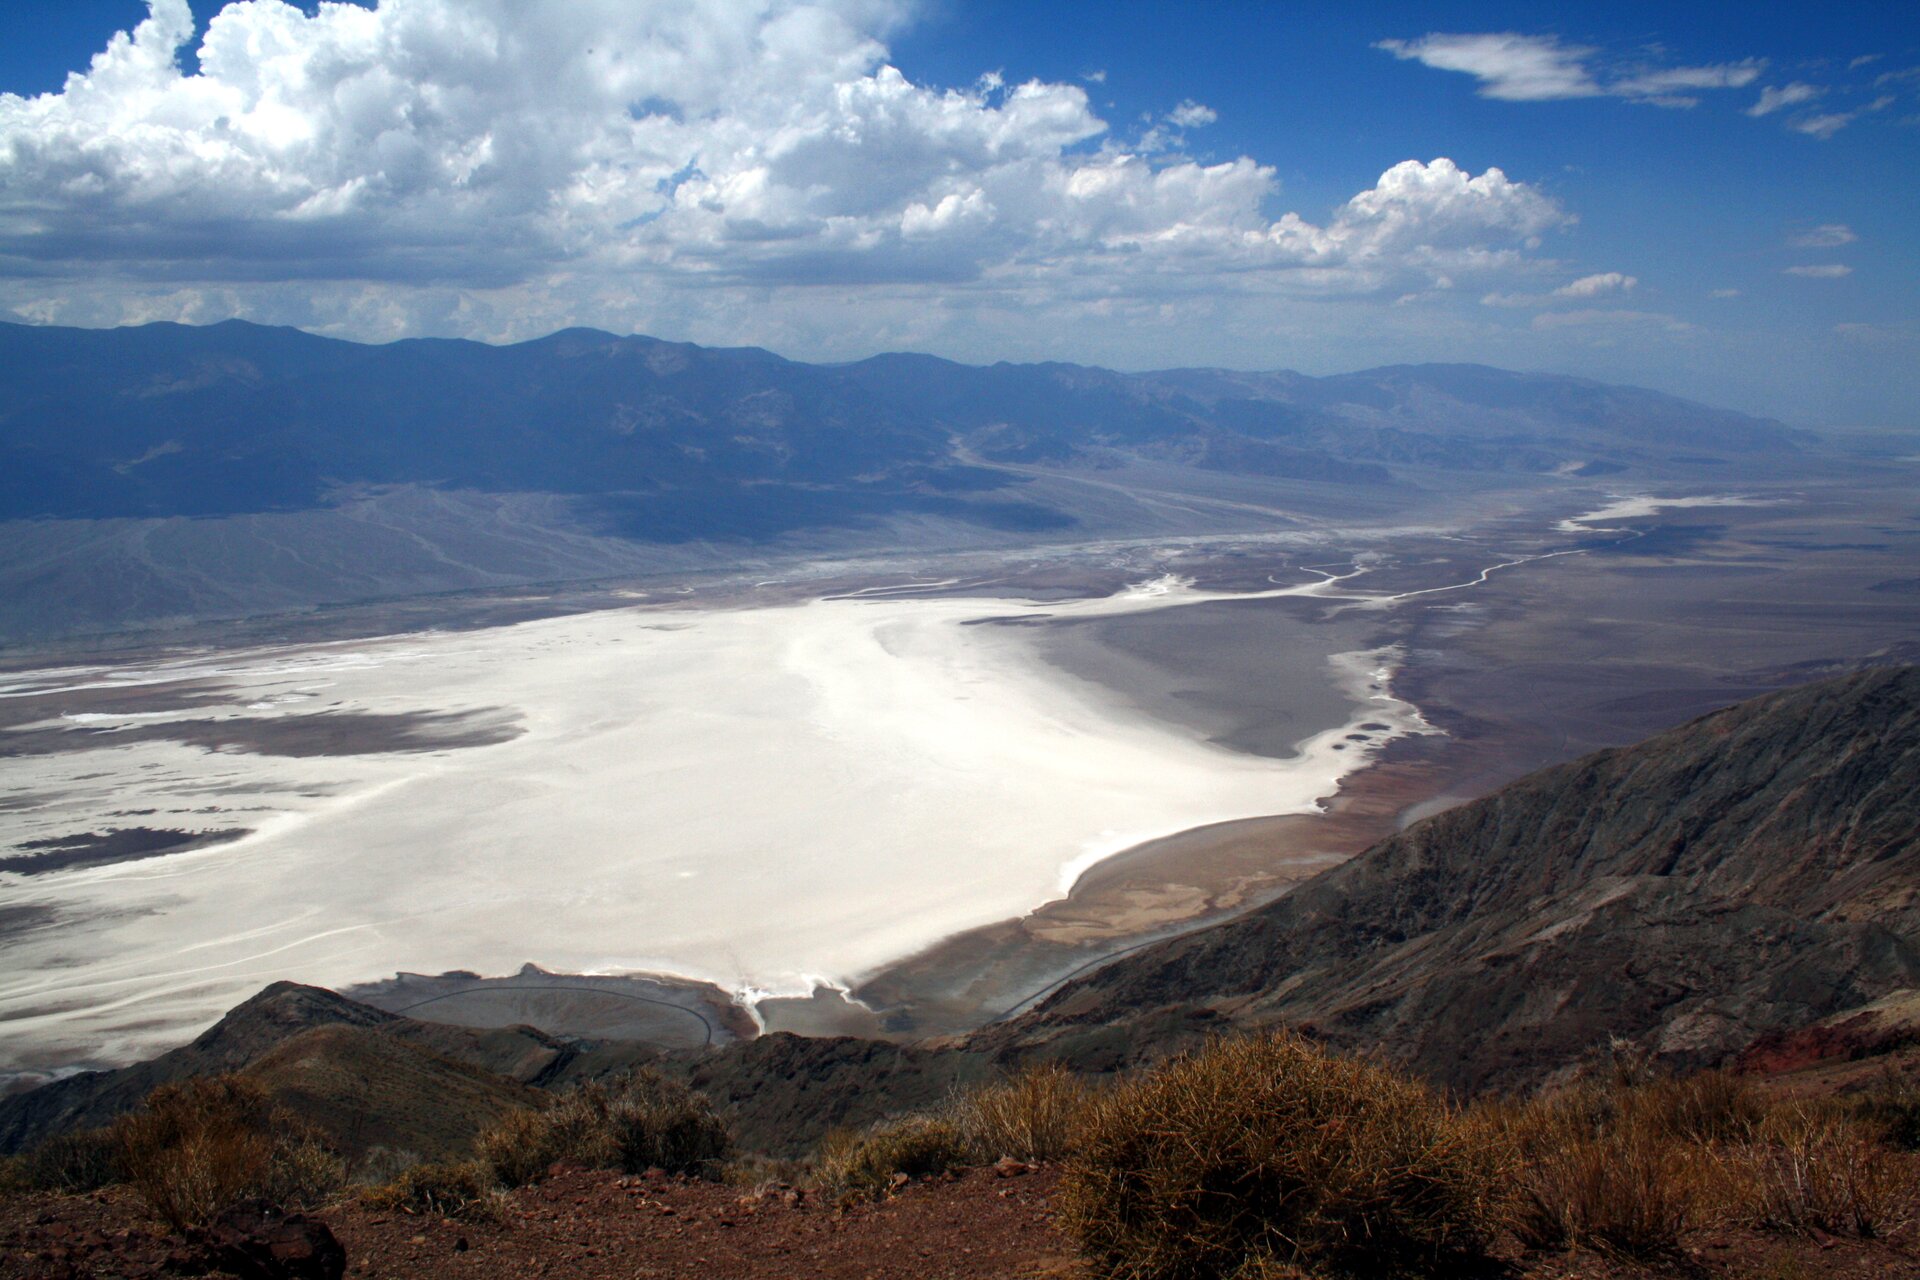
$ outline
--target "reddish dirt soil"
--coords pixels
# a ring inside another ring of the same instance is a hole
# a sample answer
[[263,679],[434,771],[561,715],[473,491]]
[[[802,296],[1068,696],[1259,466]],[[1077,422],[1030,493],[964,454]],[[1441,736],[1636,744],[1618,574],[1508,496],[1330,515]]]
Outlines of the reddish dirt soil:
[[[908,1186],[887,1201],[841,1209],[777,1190],[756,1195],[734,1187],[580,1171],[565,1172],[508,1196],[495,1221],[447,1219],[340,1206],[322,1215],[348,1251],[350,1277],[395,1280],[505,1280],[523,1277],[612,1280],[1092,1280],[1055,1224],[1050,1206],[1058,1174],[1044,1169],[1006,1178],[987,1170]],[[1590,1254],[1512,1254],[1488,1274],[1508,1280],[1644,1280],[1656,1276],[1706,1280],[1920,1280],[1920,1257],[1909,1238],[1891,1243],[1778,1237],[1745,1232],[1701,1232],[1689,1239],[1683,1255],[1656,1265],[1616,1262]],[[172,1276],[188,1255],[182,1241],[164,1235],[124,1190],[82,1197],[25,1196],[0,1200],[0,1280],[62,1280]]]

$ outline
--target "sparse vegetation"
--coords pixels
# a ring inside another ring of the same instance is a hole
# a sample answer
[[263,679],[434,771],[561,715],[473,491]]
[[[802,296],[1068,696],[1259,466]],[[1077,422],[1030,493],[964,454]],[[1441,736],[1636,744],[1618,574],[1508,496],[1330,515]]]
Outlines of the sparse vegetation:
[[988,1162],[1007,1156],[1025,1162],[1060,1161],[1077,1152],[1084,1140],[1093,1102],[1087,1085],[1062,1064],[1052,1063],[1030,1066],[1001,1081],[983,1085],[956,1095],[947,1110],[947,1117],[956,1125],[976,1160]]
[[1911,1151],[1920,1150],[1920,1067],[1910,1066],[1904,1071],[1889,1066],[1873,1086],[1852,1100],[1852,1114],[1859,1120],[1877,1129],[1886,1142],[1902,1150]]
[[1719,1171],[1720,1209],[1724,1218],[1742,1225],[1801,1233],[1820,1232],[1864,1238],[1884,1237],[1904,1224],[1914,1210],[1914,1176],[1870,1126],[1800,1104],[1790,1104],[1773,1111],[1757,1128],[1753,1139],[1724,1153]]
[[1896,1229],[1913,1212],[1914,1178],[1875,1121],[1862,1119],[1858,1107],[1771,1100],[1751,1082],[1721,1071],[1674,1079],[1615,1073],[1610,1080],[1577,1083],[1520,1106],[1489,1106],[1522,1153],[1524,1169],[1514,1223],[1519,1240],[1532,1247],[1586,1247],[1639,1260],[1675,1255],[1687,1230],[1716,1226],[1738,1226],[1777,1231],[1875,1237]]
[[316,1206],[342,1184],[343,1164],[293,1116],[276,1106],[259,1086],[241,1076],[224,1075],[156,1088],[141,1109],[121,1117],[108,1131],[119,1176],[142,1196],[155,1213],[176,1229],[203,1224],[219,1211],[244,1198],[261,1197],[288,1209]]
[[1701,1220],[1710,1200],[1711,1147],[1748,1141],[1766,1112],[1751,1084],[1727,1073],[1709,1072],[1681,1079],[1662,1079],[1636,1059],[1618,1054],[1606,1079],[1579,1082],[1516,1108],[1492,1104],[1485,1109],[1511,1136],[1524,1162],[1513,1226],[1522,1242],[1533,1247],[1592,1247],[1618,1256],[1646,1259],[1674,1254],[1683,1233]]
[[843,1198],[876,1198],[893,1190],[898,1181],[932,1176],[967,1166],[977,1160],[960,1126],[945,1116],[913,1116],[875,1126],[863,1132],[841,1131],[828,1135],[815,1160],[815,1179],[827,1193]]
[[491,1169],[478,1160],[461,1162],[435,1162],[413,1165],[385,1184],[363,1191],[360,1198],[367,1207],[388,1211],[437,1214],[449,1217],[492,1219],[495,1215],[500,1191]]
[[537,1180],[552,1164],[565,1163],[637,1173],[652,1169],[716,1177],[730,1145],[728,1132],[705,1096],[646,1068],[611,1084],[590,1083],[572,1090],[547,1109],[515,1111],[481,1136],[478,1145],[479,1159],[496,1182],[509,1188]]
[[1520,1242],[1532,1248],[1591,1247],[1615,1255],[1646,1260],[1677,1253],[1681,1235],[1693,1223],[1698,1195],[1697,1166],[1684,1148],[1647,1130],[1632,1125],[1595,1134],[1539,1132],[1526,1156],[1512,1223]]
[[0,1171],[0,1184],[10,1189],[84,1193],[122,1180],[114,1140],[106,1129],[89,1129],[56,1136],[31,1151],[7,1161]]
[[1411,1274],[1433,1271],[1487,1246],[1500,1226],[1510,1155],[1494,1129],[1457,1110],[1424,1086],[1372,1063],[1330,1055],[1299,1037],[1283,1033],[1220,1043],[1117,1087],[1096,1104],[1083,1152],[1071,1166],[1063,1190],[1063,1219],[1101,1275],[1119,1280],[1178,1280],[1185,1277],[1286,1275],[1290,1270]]
[[[1065,1165],[1053,1206],[1101,1280],[1346,1280],[1375,1275],[1439,1275],[1520,1249],[1602,1252],[1626,1273],[1682,1267],[1704,1231],[1775,1235],[1778,1253],[1755,1253],[1756,1264],[1787,1266],[1799,1244],[1779,1237],[1887,1239],[1920,1213],[1920,1160],[1899,1144],[1909,1082],[1902,1076],[1861,1095],[1802,1100],[1729,1072],[1667,1077],[1627,1047],[1597,1074],[1523,1100],[1495,1098],[1461,1106],[1376,1061],[1337,1056],[1294,1034],[1227,1040],[1101,1090],[1057,1065],[1039,1065],[953,1095],[937,1110],[831,1134],[809,1163],[730,1153],[726,1129],[705,1097],[653,1071],[573,1090],[544,1108],[513,1111],[479,1139],[474,1159],[403,1166],[407,1153],[376,1150],[364,1157],[359,1203],[380,1212],[496,1221],[507,1189],[541,1179],[553,1165],[702,1175],[801,1205],[810,1193],[845,1202],[885,1198],[910,1183],[1001,1160]],[[66,1135],[0,1167],[0,1189],[76,1192],[125,1181],[175,1229],[200,1224],[238,1200],[260,1196],[288,1208],[314,1208],[341,1187],[341,1162],[247,1077],[222,1076],[163,1088],[109,1129]]]

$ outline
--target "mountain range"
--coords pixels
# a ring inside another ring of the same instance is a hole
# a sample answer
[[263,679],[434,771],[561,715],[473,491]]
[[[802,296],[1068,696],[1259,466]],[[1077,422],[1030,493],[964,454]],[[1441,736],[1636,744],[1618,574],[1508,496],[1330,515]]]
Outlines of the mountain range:
[[[204,328],[165,324],[101,331],[0,324],[0,636],[37,636],[383,596],[725,564],[749,554],[971,545],[1272,527],[1286,506],[1408,505],[1425,489],[1598,476],[1721,483],[1815,465],[1816,441],[1779,423],[1629,387],[1466,365],[1396,366],[1330,377],[1192,369],[1132,374],[1065,364],[971,366],[899,353],[838,365],[801,364],[758,349],[718,349],[575,329],[507,347],[429,338],[370,346],[233,320]],[[1127,504],[1127,493],[1180,493],[1176,504]]]

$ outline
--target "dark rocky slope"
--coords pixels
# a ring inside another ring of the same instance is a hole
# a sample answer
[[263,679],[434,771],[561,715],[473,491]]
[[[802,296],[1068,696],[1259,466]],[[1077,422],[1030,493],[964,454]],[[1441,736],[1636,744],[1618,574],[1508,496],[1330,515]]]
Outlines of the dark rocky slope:
[[1157,1055],[1205,1030],[1282,1023],[1308,1025],[1337,1042],[1374,1048],[1440,1082],[1467,1089],[1530,1084],[1605,1048],[1610,1037],[1626,1037],[1681,1065],[1719,1062],[1767,1031],[1805,1025],[1920,982],[1920,667],[1874,671],[1771,695],[1718,712],[1644,742],[1536,773],[1489,797],[1420,822],[1253,914],[1122,959],[1066,987],[1020,1020],[978,1034],[970,1047],[998,1055],[1046,1054],[1107,1066]]

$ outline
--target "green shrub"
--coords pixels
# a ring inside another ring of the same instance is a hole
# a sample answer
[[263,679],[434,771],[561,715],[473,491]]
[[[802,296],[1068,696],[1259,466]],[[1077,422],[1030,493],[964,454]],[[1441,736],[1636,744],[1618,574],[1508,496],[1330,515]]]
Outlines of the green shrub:
[[954,1096],[945,1115],[960,1130],[975,1160],[986,1164],[1003,1157],[1032,1162],[1063,1160],[1078,1150],[1084,1140],[1091,1111],[1091,1097],[1085,1084],[1067,1068],[1057,1063],[1029,1067],[1002,1081],[983,1085]]
[[1297,1036],[1281,1034],[1222,1042],[1117,1087],[1095,1105],[1084,1150],[1069,1166],[1061,1197],[1063,1221],[1102,1277],[1145,1280],[1286,1274],[1286,1268],[1374,1275],[1431,1272],[1481,1251],[1501,1224],[1507,1150],[1490,1128],[1455,1110],[1428,1088],[1374,1064],[1329,1055]]
[[314,1207],[339,1187],[345,1174],[342,1165],[301,1122],[277,1106],[257,1084],[240,1076],[226,1075],[158,1087],[140,1109],[119,1118],[110,1128],[117,1164],[126,1181],[176,1230],[199,1225],[240,1199],[260,1197],[288,1209]]
[[958,1126],[944,1117],[918,1116],[883,1123],[861,1133],[843,1131],[827,1135],[816,1161],[816,1175],[824,1190],[843,1198],[877,1198],[890,1192],[899,1180],[933,1176],[966,1166],[970,1161],[969,1144]]
[[536,1180],[554,1163],[568,1163],[590,1168],[616,1168],[633,1174],[657,1167],[669,1172],[716,1176],[730,1146],[727,1130],[705,1097],[649,1069],[642,1069],[610,1085],[594,1082],[572,1090],[544,1111],[524,1110],[511,1113],[479,1138],[479,1159],[500,1184],[511,1188]]

